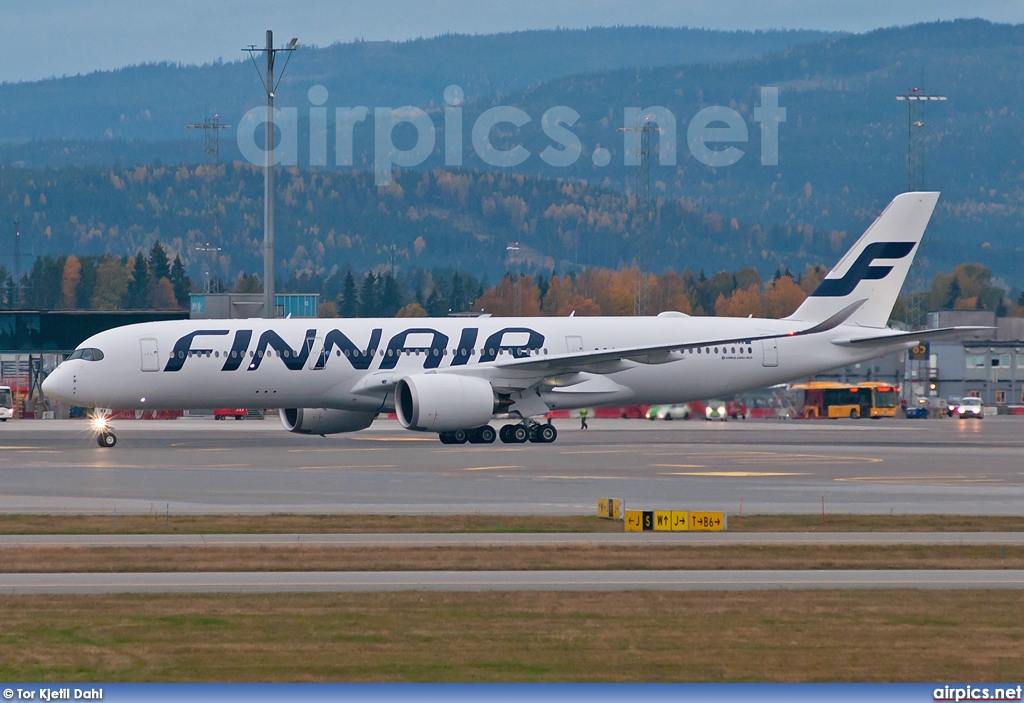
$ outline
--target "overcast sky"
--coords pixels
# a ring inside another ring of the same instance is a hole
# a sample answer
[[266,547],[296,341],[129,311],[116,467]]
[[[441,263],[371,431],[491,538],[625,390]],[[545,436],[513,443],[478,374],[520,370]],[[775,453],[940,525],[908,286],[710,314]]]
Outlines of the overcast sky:
[[689,26],[731,30],[738,29],[800,28],[862,32],[880,27],[963,17],[978,17],[1015,24],[1024,22],[1024,3],[1019,0],[825,0],[599,0],[193,0],[33,0],[29,2],[4,2],[0,12],[3,40],[0,44],[0,81],[32,80],[163,60],[186,63],[206,63],[217,59],[238,60],[242,46],[263,43],[265,30],[271,28],[282,41],[297,35],[302,43],[322,45],[359,38],[371,40],[402,40],[446,33],[488,33],[538,28],[625,25]]

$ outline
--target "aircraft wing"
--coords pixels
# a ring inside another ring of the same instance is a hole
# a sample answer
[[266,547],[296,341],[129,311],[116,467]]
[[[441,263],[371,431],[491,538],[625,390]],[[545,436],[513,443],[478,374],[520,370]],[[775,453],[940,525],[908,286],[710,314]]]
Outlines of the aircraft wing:
[[846,338],[834,340],[833,344],[844,346],[860,346],[883,345],[904,342],[922,341],[936,339],[952,339],[961,337],[967,334],[991,330],[996,328],[985,326],[958,326],[954,327],[939,328],[906,332],[893,332],[870,336]]
[[[484,374],[511,375],[517,378],[537,378],[570,371],[591,370],[604,374],[620,369],[623,363],[629,361],[649,364],[666,363],[680,359],[677,353],[700,347],[711,347],[732,344],[744,344],[787,337],[802,337],[829,331],[845,322],[865,301],[857,301],[822,322],[789,332],[753,337],[734,337],[638,347],[624,347],[616,349],[602,349],[511,359],[491,364],[471,366],[460,366],[457,370],[473,374]],[[444,371],[455,370],[445,367]]]
[[[533,386],[547,378],[577,372],[588,372],[592,374],[609,374],[629,368],[634,364],[661,364],[679,360],[681,352],[691,349],[810,335],[831,330],[844,323],[865,301],[861,300],[849,305],[826,320],[811,326],[786,332],[752,336],[706,339],[647,346],[638,346],[613,349],[571,352],[537,357],[512,358],[492,363],[440,368],[436,373],[452,373],[475,376],[487,379],[498,388],[522,390]],[[391,391],[403,374],[392,371],[379,371],[365,377],[349,392],[374,395]]]

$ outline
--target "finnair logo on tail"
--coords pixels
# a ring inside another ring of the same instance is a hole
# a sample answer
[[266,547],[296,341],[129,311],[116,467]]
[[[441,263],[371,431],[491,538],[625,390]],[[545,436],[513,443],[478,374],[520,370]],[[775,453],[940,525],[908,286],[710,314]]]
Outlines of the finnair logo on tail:
[[849,270],[840,278],[828,279],[823,280],[813,293],[811,297],[842,297],[850,294],[862,280],[879,280],[884,278],[892,271],[893,267],[881,265],[877,266],[871,264],[877,259],[895,260],[904,258],[911,252],[916,244],[915,242],[877,242],[869,245],[863,250]]

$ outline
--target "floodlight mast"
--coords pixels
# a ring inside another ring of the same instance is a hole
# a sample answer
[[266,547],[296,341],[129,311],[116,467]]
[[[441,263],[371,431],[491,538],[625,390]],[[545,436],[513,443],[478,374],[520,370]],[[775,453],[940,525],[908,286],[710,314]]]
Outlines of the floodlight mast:
[[924,123],[923,116],[924,103],[932,101],[946,101],[948,97],[941,95],[929,95],[919,88],[915,86],[905,94],[895,96],[897,101],[906,101],[908,106],[908,146],[907,157],[908,191],[920,191],[924,189],[924,156],[923,131]]
[[[248,52],[259,74],[266,92],[266,134],[264,148],[265,157],[264,172],[264,278],[263,282],[264,302],[264,318],[275,318],[274,238],[274,96],[281,77],[287,65],[287,61],[276,81],[274,73],[275,55],[279,52],[288,52],[288,58],[290,62],[291,54],[297,47],[298,38],[292,38],[286,47],[278,49],[273,48],[273,32],[268,29],[266,33],[266,47],[258,50],[254,44],[242,50]],[[254,57],[254,53],[265,53],[266,57],[265,73],[261,73]]]

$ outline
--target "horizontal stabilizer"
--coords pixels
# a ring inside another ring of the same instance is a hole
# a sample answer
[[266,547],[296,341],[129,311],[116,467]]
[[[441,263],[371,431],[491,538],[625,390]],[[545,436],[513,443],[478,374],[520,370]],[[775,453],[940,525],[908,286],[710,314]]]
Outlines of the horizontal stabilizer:
[[906,332],[894,332],[887,334],[862,337],[847,338],[834,340],[833,344],[844,346],[863,346],[895,344],[938,339],[957,339],[969,334],[991,330],[996,328],[984,326],[959,326]]

